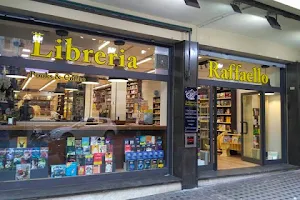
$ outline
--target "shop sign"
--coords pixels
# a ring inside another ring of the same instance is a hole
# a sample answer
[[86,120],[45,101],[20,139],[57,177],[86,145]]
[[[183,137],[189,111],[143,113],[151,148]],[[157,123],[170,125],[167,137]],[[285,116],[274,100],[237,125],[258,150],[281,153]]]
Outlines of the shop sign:
[[[35,32],[33,38],[34,38],[33,43],[33,50],[31,54],[29,54],[33,57],[53,58],[57,60],[65,60],[75,62],[81,59],[82,62],[87,63],[91,63],[90,58],[92,57],[97,64],[102,65],[115,66],[115,60],[119,58],[118,67],[126,67],[130,69],[137,69],[137,60],[136,56],[131,56],[125,57],[124,52],[125,54],[125,49],[120,49],[119,54],[115,53],[107,53],[101,50],[95,51],[92,49],[86,49],[80,50],[72,45],[73,38],[67,38],[63,40],[61,39],[55,39],[56,44],[54,47],[55,50],[53,52],[52,50],[45,54],[41,54],[42,39],[43,34]],[[63,55],[63,43],[65,43],[65,55]]]
[[33,71],[30,71],[28,75],[29,79],[31,77],[33,77],[41,79],[56,80],[60,80],[76,82],[83,82],[87,80],[83,77],[77,75],[67,74],[61,74],[57,73],[53,75],[54,74],[44,73],[37,73]]
[[197,106],[198,92],[196,87],[186,87],[184,92],[185,100],[184,104],[185,126],[185,132],[188,133],[194,133],[198,131],[198,111]]
[[250,83],[267,84],[269,80],[268,76],[265,74],[261,73],[261,68],[257,67],[253,67],[251,72],[242,71],[242,65],[238,64],[231,64],[228,69],[219,69],[218,66],[218,62],[213,61],[209,61],[209,78],[219,79],[224,80],[228,80],[244,82]]

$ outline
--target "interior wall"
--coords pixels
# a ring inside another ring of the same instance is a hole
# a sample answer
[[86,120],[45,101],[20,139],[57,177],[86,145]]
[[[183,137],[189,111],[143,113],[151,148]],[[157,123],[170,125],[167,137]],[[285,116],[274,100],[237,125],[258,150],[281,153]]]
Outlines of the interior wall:
[[142,96],[144,100],[148,101],[148,103],[149,109],[153,109],[153,103],[154,91],[157,90],[160,92],[160,82],[156,81],[143,80],[142,83]]

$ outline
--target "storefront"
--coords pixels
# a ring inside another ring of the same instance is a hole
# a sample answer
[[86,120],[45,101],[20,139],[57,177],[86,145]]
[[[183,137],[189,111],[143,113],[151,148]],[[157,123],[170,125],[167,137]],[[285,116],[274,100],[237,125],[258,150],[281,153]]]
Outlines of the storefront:
[[240,168],[246,168],[276,163],[286,163],[286,129],[285,76],[285,65],[278,63],[246,58],[242,57],[200,50],[199,58],[198,79],[198,98],[199,114],[198,125],[199,129],[198,134],[198,173],[205,169],[226,170]]

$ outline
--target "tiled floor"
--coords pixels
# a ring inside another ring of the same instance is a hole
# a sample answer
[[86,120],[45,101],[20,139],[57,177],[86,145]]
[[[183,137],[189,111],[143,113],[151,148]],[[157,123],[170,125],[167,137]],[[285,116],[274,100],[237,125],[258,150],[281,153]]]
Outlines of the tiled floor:
[[259,165],[255,164],[249,162],[243,161],[239,155],[233,155],[228,157],[220,156],[218,154],[218,170],[230,169],[241,168],[254,167]]

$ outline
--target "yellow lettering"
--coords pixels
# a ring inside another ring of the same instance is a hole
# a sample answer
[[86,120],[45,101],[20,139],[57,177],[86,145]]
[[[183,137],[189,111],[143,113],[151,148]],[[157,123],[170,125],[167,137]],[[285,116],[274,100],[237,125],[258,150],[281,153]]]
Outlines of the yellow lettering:
[[256,67],[254,67],[253,70],[253,78],[254,76],[253,81],[255,83],[257,83],[257,74]]
[[95,62],[100,65],[104,65],[106,62],[106,60],[102,60],[101,62],[100,58],[106,58],[106,54],[102,51],[97,51],[94,57]]
[[85,49],[87,50],[83,50],[84,57],[83,62],[88,63],[92,62],[89,60],[90,56],[90,54],[93,54],[94,52],[94,50],[90,49],[92,50]]
[[235,67],[235,64],[231,64],[229,67],[228,71],[229,73],[229,77],[228,78],[229,80],[233,80],[233,76],[232,75],[233,71],[233,67]]
[[240,78],[240,81],[246,82],[246,72],[242,72],[244,71],[240,72],[240,73],[239,76],[240,74],[239,80]]
[[226,69],[222,69],[221,72],[221,79],[226,79],[224,80],[228,79],[227,72],[227,70]]
[[257,68],[257,73],[258,83],[261,83],[261,69],[259,68]]
[[41,43],[37,42],[39,41],[34,41],[33,46],[33,52],[29,55],[36,57],[50,58],[52,57],[52,53],[54,52],[50,51],[48,54],[44,55],[43,55],[40,53],[41,49]]
[[121,53],[123,54],[119,55],[120,62],[119,65],[121,67],[125,67],[125,55],[124,54],[125,50],[123,49],[121,49],[120,52]]
[[263,84],[267,84],[269,80],[268,76],[264,74],[262,74],[261,79],[261,80]]
[[[81,54],[79,49],[75,47],[72,47],[72,38],[67,38],[69,39],[65,39],[66,43],[66,60],[69,61],[76,61],[80,58]],[[74,58],[72,58],[72,52],[74,52]]]
[[129,61],[127,65],[128,69],[129,68],[137,69],[138,68],[137,65],[137,58],[134,56],[129,56],[127,60]]
[[57,39],[56,41],[58,45],[55,46],[56,53],[55,58],[56,59],[63,60],[64,58],[62,56],[62,45],[61,47],[62,40],[61,39]]
[[252,72],[248,72],[246,75],[246,78],[247,82],[252,82],[253,77],[253,73]]
[[236,65],[235,70],[235,80],[238,81],[239,79],[239,67],[240,69],[241,65]]
[[215,78],[214,77],[218,79],[220,79],[220,74],[219,76],[217,69],[218,71],[218,63],[214,61],[209,61],[209,76],[207,77],[211,78]]
[[114,53],[110,53],[109,55],[108,53],[109,59],[108,65],[110,66],[114,66],[115,65],[114,62],[114,58],[117,57],[118,59],[118,55]]

